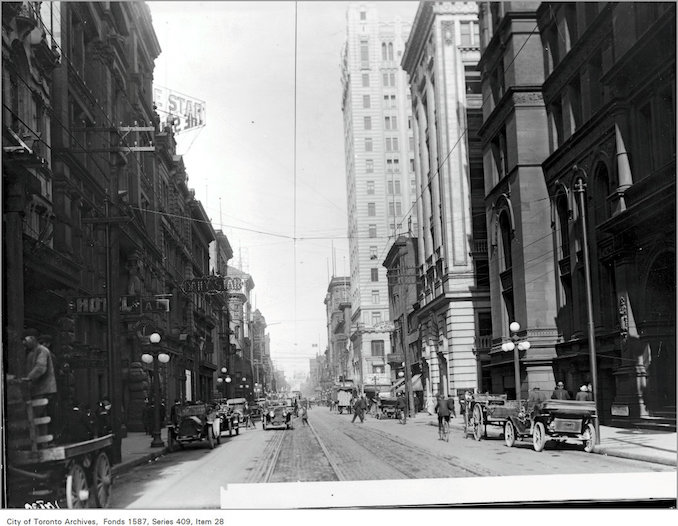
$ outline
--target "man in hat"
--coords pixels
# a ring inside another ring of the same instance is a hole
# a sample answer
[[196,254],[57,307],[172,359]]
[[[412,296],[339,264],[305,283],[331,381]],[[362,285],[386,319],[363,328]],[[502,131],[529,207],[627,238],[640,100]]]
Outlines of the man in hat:
[[555,389],[552,394],[551,399],[566,400],[570,400],[570,396],[567,390],[564,389],[564,384],[562,381],[558,381]]

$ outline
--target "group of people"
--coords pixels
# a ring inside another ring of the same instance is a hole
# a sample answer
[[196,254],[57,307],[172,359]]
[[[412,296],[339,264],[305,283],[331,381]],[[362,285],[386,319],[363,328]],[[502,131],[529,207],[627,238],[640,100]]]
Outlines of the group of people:
[[[575,396],[575,401],[593,401],[593,390],[592,386],[589,382],[588,384],[582,384]],[[569,392],[565,389],[564,382],[558,381],[556,387],[552,394],[551,399],[568,400],[572,399]]]

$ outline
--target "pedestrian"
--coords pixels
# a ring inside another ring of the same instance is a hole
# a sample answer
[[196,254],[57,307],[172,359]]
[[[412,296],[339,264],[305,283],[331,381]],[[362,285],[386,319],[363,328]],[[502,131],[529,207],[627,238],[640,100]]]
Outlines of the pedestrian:
[[580,388],[579,392],[577,393],[575,397],[575,401],[588,401],[588,389],[586,385],[582,385]]
[[436,404],[434,410],[438,417],[439,439],[442,439],[440,432],[443,426],[443,420],[449,424],[451,413],[451,406],[454,402],[445,398],[442,394],[438,394],[436,398]]
[[404,392],[400,391],[398,394],[396,402],[396,407],[397,413],[396,417],[400,419],[402,414],[403,422],[404,423],[406,422],[407,414],[407,400],[405,399]]
[[366,402],[364,396],[360,397],[356,397],[353,406],[354,413],[352,423],[355,423],[356,416],[360,418],[360,423],[364,423],[364,413],[366,409]]
[[535,414],[539,412],[541,408],[542,403],[546,400],[546,394],[541,391],[539,386],[534,386],[531,391],[528,398],[527,405],[528,412]]
[[570,396],[567,390],[565,390],[563,381],[558,381],[556,387],[551,395],[551,399],[566,400],[570,400]]
[[301,415],[302,423],[304,426],[308,425],[308,411],[306,407],[302,406],[300,414]]
[[144,406],[142,410],[142,422],[146,436],[151,434],[151,424],[152,406],[148,397],[144,400]]
[[[45,408],[45,416],[50,417],[50,422],[54,422],[57,387],[52,354],[48,348],[38,342],[38,332],[34,329],[28,329],[24,334],[22,342],[24,347],[27,352],[26,359],[26,367],[27,375],[23,379],[30,382],[30,395],[32,399],[47,399],[47,404]],[[49,434],[49,430],[54,428],[54,424],[47,426],[45,434]]]
[[587,390],[588,396],[587,400],[589,401],[593,401],[594,399],[594,394],[593,387],[591,383],[588,383],[587,386]]

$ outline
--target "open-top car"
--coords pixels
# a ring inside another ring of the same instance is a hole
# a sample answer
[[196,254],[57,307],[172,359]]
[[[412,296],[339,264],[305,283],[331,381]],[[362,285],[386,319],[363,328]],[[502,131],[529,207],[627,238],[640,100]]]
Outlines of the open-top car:
[[289,407],[285,401],[286,400],[276,400],[274,401],[268,401],[265,406],[262,421],[263,430],[270,429],[291,429],[291,419],[293,412],[293,407]]
[[182,404],[174,405],[171,421],[168,425],[168,448],[170,452],[183,447],[186,443],[205,441],[211,449],[220,443],[221,429],[221,421],[217,414],[217,404],[196,402],[189,402]]

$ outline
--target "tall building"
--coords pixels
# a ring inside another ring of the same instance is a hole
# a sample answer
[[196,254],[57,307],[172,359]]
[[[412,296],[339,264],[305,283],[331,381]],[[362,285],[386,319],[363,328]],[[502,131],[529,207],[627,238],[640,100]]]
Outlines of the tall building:
[[350,4],[347,13],[347,37],[342,60],[342,109],[344,118],[346,175],[349,223],[351,328],[349,350],[355,383],[362,387],[365,375],[375,372],[389,373],[385,358],[390,351],[390,337],[392,325],[389,321],[386,274],[381,262],[398,233],[409,230],[414,201],[414,169],[409,91],[406,76],[399,65],[410,26],[398,18],[387,21],[379,18],[377,7],[372,4]]
[[408,72],[412,101],[413,156],[415,169],[417,223],[417,268],[411,272],[420,282],[414,318],[408,330],[417,333],[426,376],[424,380],[427,400],[438,393],[455,397],[461,392],[479,387],[481,357],[477,343],[489,324],[490,309],[487,259],[487,238],[483,206],[483,177],[482,154],[477,136],[481,121],[481,98],[477,65],[480,57],[477,4],[473,2],[422,2],[419,6],[402,60],[403,68]]
[[330,282],[324,302],[326,306],[326,313],[328,346],[326,352],[326,366],[329,379],[336,382],[341,377],[353,379],[348,358],[348,344],[350,340],[351,315],[350,292],[350,277],[333,277]]
[[[548,154],[547,117],[542,94],[544,71],[541,42],[536,31],[536,10],[539,4],[531,2],[495,2],[480,4],[482,55],[479,67],[482,75],[483,107],[483,124],[480,130],[485,170],[485,204],[488,229],[491,234],[489,251],[492,316],[492,349],[484,369],[489,374],[490,392],[526,395],[533,386],[549,391],[555,386],[552,366],[557,340],[557,312],[550,226],[552,221],[547,189],[543,179],[541,164]],[[519,337],[530,342],[530,348],[519,355],[520,378],[516,383],[514,352],[502,352],[502,343],[511,338],[510,325],[514,321],[520,325]]]

